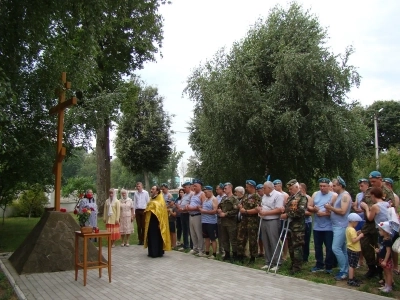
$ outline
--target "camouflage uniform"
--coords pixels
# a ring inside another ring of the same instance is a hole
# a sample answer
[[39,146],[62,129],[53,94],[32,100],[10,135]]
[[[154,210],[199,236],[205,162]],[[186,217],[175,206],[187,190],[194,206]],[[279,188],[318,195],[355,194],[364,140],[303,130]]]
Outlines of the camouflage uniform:
[[[368,220],[365,214],[365,222],[361,230],[364,236],[360,241],[363,255],[368,266],[376,265],[376,259],[374,250],[370,245],[376,246],[378,242],[378,232],[376,228],[375,222],[374,220],[370,221]],[[381,198],[385,201],[390,201],[394,202],[394,195],[392,191],[384,185],[382,185],[383,197]],[[362,201],[368,204],[369,208],[374,204],[371,197],[370,193],[371,187],[369,187],[364,194]]]
[[221,225],[222,231],[221,233],[223,237],[223,247],[225,251],[225,257],[226,259],[230,258],[230,249],[232,249],[233,255],[236,256],[237,252],[237,222],[238,204],[238,199],[233,195],[229,197],[225,195],[218,206],[227,216],[221,218]]
[[[259,220],[258,214],[242,214],[242,220],[238,226],[238,238],[237,236],[238,247],[237,248],[239,257],[244,256],[245,252],[245,247],[247,243],[247,240],[249,240],[249,249],[251,257],[257,257],[258,253],[257,234],[258,234]],[[244,197],[241,203],[245,210],[250,210],[260,206],[261,202],[260,196],[256,193],[254,193]]]
[[285,212],[287,216],[291,221],[289,225],[290,230],[287,235],[288,239],[288,244],[291,261],[291,271],[300,271],[302,266],[303,260],[303,254],[302,248],[304,244],[305,226],[305,214],[307,207],[307,203],[308,201],[306,196],[302,195],[300,191],[297,193],[289,197],[285,206]]

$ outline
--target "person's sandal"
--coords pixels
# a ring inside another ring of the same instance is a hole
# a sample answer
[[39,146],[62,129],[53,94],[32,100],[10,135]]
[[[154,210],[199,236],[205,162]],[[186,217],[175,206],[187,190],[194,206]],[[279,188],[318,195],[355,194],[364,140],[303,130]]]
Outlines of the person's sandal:
[[357,287],[361,286],[360,285],[360,284],[352,279],[353,280],[348,280],[347,283],[347,285]]

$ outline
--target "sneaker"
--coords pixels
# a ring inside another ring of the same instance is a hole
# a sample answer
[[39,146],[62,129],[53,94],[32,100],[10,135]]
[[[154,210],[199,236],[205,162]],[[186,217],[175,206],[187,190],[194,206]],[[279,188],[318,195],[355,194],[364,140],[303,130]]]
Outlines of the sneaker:
[[320,268],[319,268],[315,266],[315,268],[314,266],[311,270],[311,272],[315,273],[316,272],[324,271],[324,269]]
[[176,250],[180,251],[184,251],[186,249],[183,247],[181,247]]
[[332,274],[333,273],[332,269],[328,270],[327,268],[325,271],[326,274]]
[[279,266],[275,266],[271,268],[270,267],[270,271],[277,271],[279,268]]
[[203,257],[208,258],[206,257],[210,256],[204,253],[201,252],[197,254],[199,257]]
[[121,247],[124,247],[124,244],[121,244]]
[[349,280],[347,280],[347,285],[351,286],[358,287],[361,285],[353,279]]
[[345,273],[339,272],[340,273],[335,276],[335,278],[334,276],[335,280],[339,281],[347,279],[347,274]]
[[190,254],[196,255],[198,252],[192,249],[192,250],[189,251],[189,255]]
[[125,247],[129,247],[131,245],[129,244],[125,244]]
[[269,265],[265,265],[260,268],[264,270],[268,269]]
[[217,258],[213,255],[211,255],[207,257],[209,258],[207,259],[215,259]]
[[381,292],[388,293],[392,291],[392,288],[388,286],[384,287],[382,290],[381,288]]

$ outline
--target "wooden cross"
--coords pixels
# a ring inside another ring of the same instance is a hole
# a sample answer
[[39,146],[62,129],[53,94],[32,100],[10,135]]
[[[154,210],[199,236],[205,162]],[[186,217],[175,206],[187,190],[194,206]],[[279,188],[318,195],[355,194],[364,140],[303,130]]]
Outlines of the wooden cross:
[[59,99],[59,103],[55,106],[50,109],[49,113],[50,115],[58,113],[57,139],[57,144],[56,157],[53,169],[53,173],[55,174],[55,199],[54,197],[55,205],[55,210],[60,212],[60,204],[61,180],[62,162],[66,154],[66,148],[62,146],[63,135],[64,119],[64,111],[66,108],[77,104],[77,98],[73,97],[65,102],[65,91],[71,88],[71,83],[66,81],[66,72],[62,72],[61,80],[64,87],[56,89],[56,94]]

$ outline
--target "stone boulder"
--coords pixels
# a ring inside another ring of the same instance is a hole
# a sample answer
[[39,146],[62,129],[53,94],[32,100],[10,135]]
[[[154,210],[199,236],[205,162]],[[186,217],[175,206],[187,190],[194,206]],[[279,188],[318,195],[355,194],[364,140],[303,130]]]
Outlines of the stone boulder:
[[[75,219],[68,213],[52,211],[47,211],[43,216],[24,241],[12,255],[9,259],[18,274],[40,273],[47,272],[55,272],[69,270],[74,270],[75,244],[75,231],[79,231],[80,228]],[[88,242],[88,261],[96,261],[98,256],[98,251],[94,243]],[[83,258],[83,239],[80,239],[79,244],[80,262]],[[107,248],[103,247],[106,252]]]

